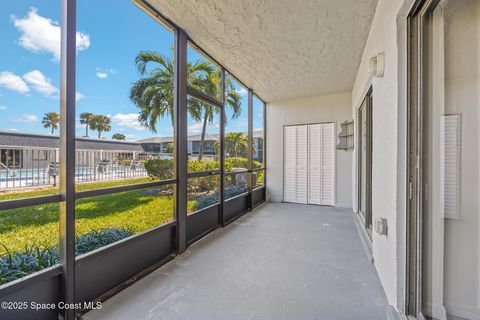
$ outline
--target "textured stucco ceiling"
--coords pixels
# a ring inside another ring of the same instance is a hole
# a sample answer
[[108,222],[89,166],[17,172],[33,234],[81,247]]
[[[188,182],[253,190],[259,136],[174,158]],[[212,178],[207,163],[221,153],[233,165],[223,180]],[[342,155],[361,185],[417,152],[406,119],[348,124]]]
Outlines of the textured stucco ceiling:
[[377,0],[149,0],[149,3],[161,13],[186,31],[195,42],[265,100],[270,101],[324,94],[351,90],[364,47],[376,6]]

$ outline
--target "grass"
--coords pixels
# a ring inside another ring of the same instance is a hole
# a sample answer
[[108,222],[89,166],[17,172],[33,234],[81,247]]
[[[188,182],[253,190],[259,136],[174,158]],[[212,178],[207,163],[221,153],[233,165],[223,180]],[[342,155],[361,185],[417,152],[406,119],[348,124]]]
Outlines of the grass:
[[[169,195],[161,194],[159,188],[150,188],[80,199],[76,203],[76,234],[80,235],[96,230],[108,228],[117,228],[130,229],[138,233],[166,223],[174,219],[174,198]],[[7,248],[0,247],[0,255],[6,253],[6,248],[11,252],[19,252],[30,246],[52,247],[58,245],[59,231],[59,204],[55,203],[0,211],[0,243]],[[77,185],[77,190],[79,191],[150,181],[149,179],[138,179],[82,184]],[[0,200],[54,194],[59,190],[55,188],[45,188],[37,190],[29,190],[22,193],[2,194]],[[188,206],[192,207],[195,201],[189,201]]]

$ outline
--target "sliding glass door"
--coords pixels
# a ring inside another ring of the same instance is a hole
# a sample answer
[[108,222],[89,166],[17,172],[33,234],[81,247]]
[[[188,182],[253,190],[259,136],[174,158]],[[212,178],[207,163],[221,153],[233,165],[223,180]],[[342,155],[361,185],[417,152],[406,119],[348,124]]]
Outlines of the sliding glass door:
[[371,90],[365,98],[358,112],[359,134],[359,153],[358,157],[359,169],[359,202],[358,206],[360,215],[369,234],[371,235],[372,216],[371,213],[371,179],[372,157],[372,119],[371,110],[372,106],[371,99]]
[[420,319],[478,319],[480,315],[480,213],[480,172],[479,168],[480,154],[479,131],[478,123],[480,119],[480,1],[457,0],[453,1],[422,1],[411,18],[412,41],[411,46],[410,84],[411,92],[409,114],[409,198],[408,275],[407,292],[408,312]]

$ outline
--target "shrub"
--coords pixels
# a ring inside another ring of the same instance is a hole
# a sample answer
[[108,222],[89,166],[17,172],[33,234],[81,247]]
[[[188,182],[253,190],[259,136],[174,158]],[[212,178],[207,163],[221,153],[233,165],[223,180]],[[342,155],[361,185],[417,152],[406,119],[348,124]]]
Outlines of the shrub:
[[174,169],[173,164],[174,164],[173,159],[154,159],[145,161],[144,166],[149,176],[154,179],[165,180],[172,179],[174,175],[173,174]]
[[134,232],[132,230],[120,228],[105,228],[107,229],[95,230],[90,232],[76,237],[75,247],[75,251],[76,255],[78,255],[86,253],[131,236]]
[[[147,172],[150,177],[156,179],[164,180],[173,178],[174,163],[172,159],[153,159],[145,161],[144,165]],[[219,169],[219,162],[211,160],[188,160],[188,172],[192,172],[211,171]],[[226,171],[230,171],[234,168],[248,168],[248,158],[225,158],[225,167]],[[261,163],[257,161],[253,161],[253,167],[254,169],[263,167]]]
[[[192,209],[195,211],[197,211],[213,205],[219,202],[220,199],[219,192],[214,192],[214,193],[207,195],[198,196],[196,199],[196,202]],[[246,192],[247,190],[246,188],[242,188],[234,186],[230,186],[225,188],[224,195],[225,199],[228,199],[236,196]]]
[[44,248],[33,246],[29,247],[26,247],[24,252],[18,253],[19,252],[9,253],[7,249],[7,254],[0,258],[0,285],[23,277],[29,274],[54,265],[59,262],[59,252],[57,247],[51,248]]
[[[164,180],[173,178],[173,159],[153,159],[145,161],[145,168],[149,176],[154,179]],[[213,196],[212,191],[218,188],[219,185],[218,176],[208,176],[204,177],[188,179],[188,193],[208,193],[210,194],[201,196]],[[197,172],[218,170],[220,162],[211,160],[189,160],[187,164],[188,166],[188,172]],[[230,171],[234,168],[248,168],[248,159],[239,157],[235,158],[225,158],[225,167],[226,171]],[[253,161],[253,168],[261,168],[262,164],[257,161]],[[226,183],[231,183],[232,176],[226,176]],[[219,200],[204,200],[208,203],[214,203]],[[263,176],[263,173],[259,172],[258,174]]]
[[201,161],[195,160],[189,160],[187,166],[188,164],[188,172],[196,172],[209,171],[218,170],[219,168],[219,163],[218,161],[208,160],[199,160]]
[[[7,253],[0,258],[0,285],[23,277],[27,275],[55,265],[59,263],[59,251],[58,247],[43,248],[40,246],[31,246],[26,248],[23,252],[11,252],[5,247]],[[75,246],[76,255],[83,254],[120,240],[132,235],[133,231],[127,229],[117,228],[106,228],[108,229],[96,230],[76,237]]]

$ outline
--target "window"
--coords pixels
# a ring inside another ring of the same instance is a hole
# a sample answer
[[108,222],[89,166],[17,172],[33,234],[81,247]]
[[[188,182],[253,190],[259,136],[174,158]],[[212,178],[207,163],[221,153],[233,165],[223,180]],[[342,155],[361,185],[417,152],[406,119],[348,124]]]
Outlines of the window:
[[[191,44],[180,29],[166,27],[160,16],[139,11],[140,2],[127,0],[77,0],[76,5],[76,33],[72,33],[76,41],[76,52],[69,51],[76,59],[75,89],[76,113],[73,118],[60,110],[60,91],[71,87],[71,78],[66,77],[67,85],[60,88],[60,59],[67,58],[60,49],[60,21],[71,21],[72,16],[61,17],[60,1],[26,1],[3,1],[0,5],[0,12],[7,13],[0,20],[0,42],[2,46],[0,65],[0,133],[2,144],[0,150],[0,285],[7,283],[59,263],[60,248],[74,249],[78,260],[96,268],[96,258],[125,256],[114,254],[122,245],[108,246],[128,237],[128,246],[139,246],[163,236],[164,242],[156,242],[162,249],[141,260],[142,270],[176,252],[182,252],[183,222],[200,223],[201,234],[218,226],[220,219],[220,186],[224,184],[225,200],[243,194],[244,206],[249,206],[246,195],[252,175],[254,188],[262,185],[265,175],[263,167],[264,157],[263,118],[254,119],[254,128],[263,128],[249,141],[248,89],[231,75],[225,75],[224,70],[198,48]],[[187,109],[188,135],[178,135],[188,147],[187,154],[179,155],[176,146],[174,90],[175,83],[174,52],[174,35],[183,47],[188,46],[187,61],[188,81],[178,81],[187,87]],[[66,119],[77,135],[68,141],[76,147],[74,162],[65,161],[64,155],[70,149],[60,144],[60,121]],[[59,277],[56,268],[47,272],[44,280],[57,282],[62,278],[62,291],[76,285],[67,277]],[[187,160],[186,180],[176,181],[174,157],[183,163]],[[78,281],[85,269],[76,267],[68,254],[63,273],[73,265]],[[252,141],[256,147],[253,174],[248,151]],[[71,203],[75,208],[75,220],[60,224],[60,217],[72,217]],[[52,32],[33,32],[35,23],[40,23]],[[226,132],[224,154],[219,142],[222,129]],[[186,209],[176,207],[176,195],[187,205]],[[175,221],[176,215],[192,214],[186,219]],[[226,156],[225,167],[220,167],[221,154]],[[60,180],[60,172],[67,172],[68,179]],[[235,208],[229,211],[229,219],[235,215]],[[202,225],[204,216],[209,216],[209,222]],[[99,248],[98,254],[84,255]],[[179,241],[174,241],[173,233],[179,235]],[[97,275],[106,276],[99,267]],[[223,182],[221,170],[227,171]],[[186,186],[186,193],[176,186]],[[221,120],[224,105],[226,117]],[[264,104],[258,99],[259,109]],[[83,290],[78,285],[74,291]]]
[[[76,237],[88,234],[101,237],[103,233],[116,240],[162,225],[174,219],[174,187],[170,185],[159,185],[153,188],[145,188],[124,192],[113,191],[95,197],[95,190],[174,179],[173,141],[174,111],[173,88],[173,52],[174,42],[173,33],[127,0],[118,1],[114,0],[97,1],[89,0],[77,0],[77,29],[87,33],[92,46],[77,56],[77,89],[80,93],[77,100],[76,188],[77,192],[91,191],[90,196],[76,200]],[[166,142],[172,144],[170,151],[159,147]],[[115,6],[115,15],[110,11]]]
[[225,172],[240,171],[248,169],[248,146],[249,142],[248,133],[248,90],[237,81],[231,75],[227,74],[225,78],[226,87],[225,94],[225,114],[226,116],[225,123]]
[[205,172],[220,169],[219,161],[220,143],[219,145],[220,131],[220,108],[190,96],[187,101],[188,114],[187,145],[188,167],[188,172]]
[[76,241],[77,254],[83,254],[109,244],[148,230],[174,220],[174,187],[171,185],[166,185],[153,188],[141,189],[98,196],[80,199],[76,201],[76,223],[75,228],[77,236]]
[[211,176],[207,176],[188,179],[187,190],[187,209],[189,214],[199,211],[211,206],[218,204],[220,200],[219,190],[220,182],[219,175],[215,175]]
[[253,162],[254,160],[253,168],[261,168],[265,166],[264,161],[265,150],[264,145],[265,130],[264,126],[265,122],[265,112],[264,103],[257,96],[253,96],[253,137],[254,141],[253,146]]
[[[0,45],[2,49],[0,55],[0,136],[2,143],[0,150],[0,201],[5,202],[26,198],[48,196],[55,196],[59,192],[57,184],[59,172],[54,169],[57,162],[60,105],[59,100],[60,74],[59,55],[60,27],[58,23],[60,19],[60,1],[40,1],[26,0],[24,1],[1,1],[0,6]],[[59,263],[58,254],[59,232],[59,207],[57,203],[46,203],[33,206],[27,202],[21,202],[12,208],[0,210],[0,285],[10,282]],[[59,37],[51,39],[45,33],[37,33],[36,24],[41,24]]]
[[221,70],[218,66],[205,56],[201,51],[191,44],[188,44],[187,55],[187,78],[188,86],[218,101],[221,101],[222,87],[221,74]]

